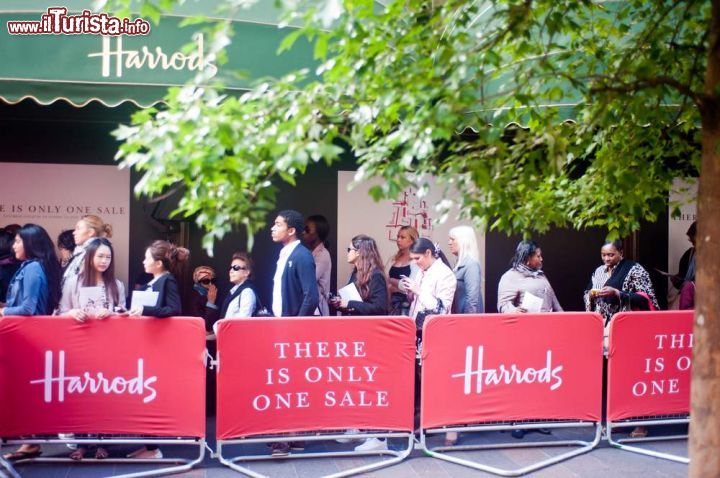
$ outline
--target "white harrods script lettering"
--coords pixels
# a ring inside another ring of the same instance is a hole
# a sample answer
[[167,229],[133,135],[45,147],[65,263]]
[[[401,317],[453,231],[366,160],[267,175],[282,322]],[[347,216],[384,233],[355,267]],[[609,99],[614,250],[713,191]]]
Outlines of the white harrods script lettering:
[[44,401],[51,404],[55,398],[53,391],[55,386],[57,390],[57,402],[64,402],[66,394],[97,394],[138,395],[143,397],[143,403],[148,403],[156,399],[157,393],[153,385],[157,380],[157,376],[144,377],[144,361],[141,357],[137,361],[137,375],[131,378],[120,377],[105,377],[103,372],[98,372],[93,375],[89,372],[85,372],[80,375],[65,375],[65,351],[60,350],[58,354],[58,360],[57,375],[54,374],[53,360],[53,351],[45,351],[45,367],[43,379],[30,380],[30,384],[41,384],[44,388]]
[[557,390],[563,383],[560,373],[563,369],[563,365],[552,366],[552,350],[547,350],[545,367],[536,369],[532,368],[521,369],[515,364],[506,365],[501,363],[495,368],[484,368],[484,346],[478,346],[476,368],[473,370],[473,346],[466,346],[465,367],[464,372],[452,374],[452,378],[464,377],[464,395],[470,395],[472,386],[471,378],[475,375],[475,394],[481,394],[484,386],[496,386],[501,384],[544,383],[550,384],[550,390]]

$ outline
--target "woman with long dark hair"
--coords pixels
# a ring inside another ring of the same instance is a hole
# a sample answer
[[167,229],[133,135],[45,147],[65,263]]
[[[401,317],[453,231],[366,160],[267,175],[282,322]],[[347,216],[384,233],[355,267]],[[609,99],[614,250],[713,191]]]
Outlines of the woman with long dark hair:
[[4,229],[0,229],[0,303],[4,303],[6,299],[7,290],[13,276],[22,263],[18,261],[13,250],[13,246],[15,235]]
[[[125,310],[125,289],[123,283],[114,276],[114,253],[111,242],[105,238],[96,238],[86,249],[84,264],[80,275],[71,277],[65,282],[59,308],[61,315],[69,315],[82,323],[89,317],[103,319],[111,315],[117,306],[121,310]],[[89,296],[83,304],[81,288],[90,288],[98,288],[100,295]]]
[[99,216],[93,215],[87,215],[78,220],[72,234],[76,246],[72,255],[67,262],[63,270],[62,284],[70,278],[79,275],[82,269],[84,259],[87,248],[94,238],[104,237],[108,238],[112,237],[113,230],[111,225],[104,222]]
[[363,301],[349,301],[342,299],[335,299],[331,304],[345,315],[384,315],[388,313],[388,293],[387,278],[385,274],[383,264],[375,240],[369,236],[360,234],[352,238],[350,245],[347,249],[347,262],[354,266],[348,284],[354,283]]
[[45,229],[35,224],[26,224],[18,231],[13,244],[13,249],[16,259],[23,261],[11,280],[8,289],[6,307],[0,309],[0,315],[50,315],[58,304],[60,297],[60,281],[61,271],[60,266],[53,243]]
[[[362,300],[362,301],[341,299],[337,297],[331,300],[330,305],[345,315],[386,315],[389,309],[388,290],[388,283],[381,257],[374,239],[366,235],[361,234],[352,238],[350,244],[347,248],[347,262],[354,267],[347,284],[354,284]],[[387,450],[387,439],[373,438],[368,438],[361,444],[355,447],[355,451],[366,451]],[[351,440],[342,438],[337,441],[343,444]],[[349,430],[348,433],[355,433],[357,430]]]
[[[17,260],[23,261],[11,280],[8,289],[6,307],[0,309],[0,316],[19,315],[19,316],[50,315],[58,304],[60,297],[61,268],[52,241],[44,228],[35,224],[27,224],[18,230],[12,247]],[[41,446],[34,444],[23,444],[16,451],[3,455],[5,460],[16,460],[35,457],[41,454]]]

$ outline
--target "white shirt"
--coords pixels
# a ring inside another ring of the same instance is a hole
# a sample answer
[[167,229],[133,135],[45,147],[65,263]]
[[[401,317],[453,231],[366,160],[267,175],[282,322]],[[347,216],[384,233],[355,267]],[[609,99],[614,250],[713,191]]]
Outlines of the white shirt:
[[296,239],[283,247],[280,252],[273,281],[273,297],[272,306],[273,314],[277,317],[282,317],[282,276],[289,257],[294,250],[300,243],[300,241]]
[[[240,295],[232,300],[228,306],[225,316],[222,318],[245,317],[251,317],[255,308],[256,300],[255,293],[249,288],[244,289]],[[231,296],[235,291],[243,284],[237,284],[230,291]]]
[[443,263],[441,259],[436,259],[430,267],[424,271],[420,270],[414,279],[419,285],[420,293],[414,297],[410,310],[410,316],[415,319],[418,313],[424,310],[431,309],[435,309],[438,305],[437,301],[440,299],[443,305],[443,313],[448,313],[451,309],[455,291],[457,284],[456,278],[452,270]]

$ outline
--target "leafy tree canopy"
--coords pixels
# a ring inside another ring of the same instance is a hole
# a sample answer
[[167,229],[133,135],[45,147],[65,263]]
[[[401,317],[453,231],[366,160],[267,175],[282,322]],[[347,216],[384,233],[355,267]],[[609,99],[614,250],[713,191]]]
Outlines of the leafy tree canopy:
[[[710,16],[709,1],[642,0],[611,2],[567,0],[436,1],[424,0],[362,0],[286,1],[282,2],[290,19],[304,26],[291,30],[281,50],[303,35],[313,40],[318,68],[264,81],[240,97],[224,95],[221,80],[199,76],[193,84],[170,91],[162,108],[139,111],[128,126],[121,126],[114,134],[123,142],[117,158],[144,173],[137,192],[155,196],[180,185],[186,191],[178,209],[182,215],[193,215],[206,232],[204,244],[208,249],[237,223],[246,226],[250,240],[274,207],[277,179],[294,184],[312,163],[336,161],[343,148],[350,148],[358,163],[357,181],[379,176],[382,185],[371,190],[375,198],[393,198],[412,182],[421,187],[430,174],[437,177],[441,186],[457,188],[460,213],[480,225],[508,232],[546,231],[550,226],[605,227],[613,238],[637,229],[642,219],[653,220],[664,211],[672,178],[697,171],[700,159],[699,130]],[[214,25],[211,53],[222,59],[222,49],[231,39],[230,24]],[[227,0],[227,8],[241,8],[247,1]],[[447,209],[454,204],[448,199],[438,206]],[[166,0],[156,10],[173,7]]]

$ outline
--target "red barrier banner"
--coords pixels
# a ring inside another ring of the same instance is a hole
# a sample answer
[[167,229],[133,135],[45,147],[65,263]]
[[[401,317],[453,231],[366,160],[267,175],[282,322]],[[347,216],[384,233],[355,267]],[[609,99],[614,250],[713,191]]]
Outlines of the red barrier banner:
[[224,319],[217,323],[217,342],[219,362],[217,385],[217,439],[228,439],[256,435],[318,430],[371,429],[409,431],[413,430],[413,402],[415,339],[415,325],[409,318],[393,317]]
[[694,310],[679,311],[630,312],[615,314],[610,323],[608,363],[608,386],[607,415],[609,420],[614,421],[628,418],[689,413],[693,338],[693,322]]
[[130,434],[175,437],[205,437],[205,368],[204,363],[205,335],[203,319],[187,317],[161,319],[116,317],[79,323],[67,317],[3,317],[0,321],[0,435],[6,437],[64,433]]
[[421,418],[422,428],[433,428],[447,425],[544,419],[599,421],[601,414],[603,323],[600,315],[593,313],[547,313],[543,314],[495,314],[435,316],[425,322],[423,335]]

